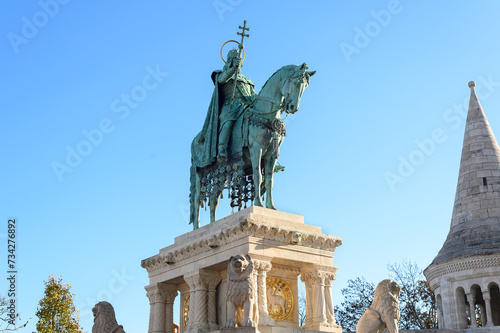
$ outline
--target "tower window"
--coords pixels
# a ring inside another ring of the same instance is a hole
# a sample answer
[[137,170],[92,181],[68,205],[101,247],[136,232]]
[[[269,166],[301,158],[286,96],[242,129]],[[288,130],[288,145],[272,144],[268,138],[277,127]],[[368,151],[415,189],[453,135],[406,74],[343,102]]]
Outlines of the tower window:
[[483,177],[483,185],[485,186],[489,185],[487,183],[487,181],[486,177]]

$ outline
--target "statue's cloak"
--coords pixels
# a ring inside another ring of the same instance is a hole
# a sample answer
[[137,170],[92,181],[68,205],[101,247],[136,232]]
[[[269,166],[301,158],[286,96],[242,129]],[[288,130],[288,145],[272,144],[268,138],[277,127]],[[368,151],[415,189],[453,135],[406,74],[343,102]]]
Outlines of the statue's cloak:
[[[217,150],[219,127],[219,117],[220,109],[218,75],[223,72],[220,69],[212,73],[211,77],[214,84],[214,89],[208,109],[203,127],[201,131],[194,139],[191,146],[192,156],[192,164],[201,168],[216,162],[217,156]],[[238,76],[238,81],[250,84],[253,88],[254,84],[250,79],[240,74]],[[237,89],[239,89],[246,98],[250,94],[250,103],[255,97],[249,91],[241,91],[241,85],[237,83]],[[242,106],[241,109],[236,112],[232,111],[231,113],[238,116],[243,112],[244,108]]]

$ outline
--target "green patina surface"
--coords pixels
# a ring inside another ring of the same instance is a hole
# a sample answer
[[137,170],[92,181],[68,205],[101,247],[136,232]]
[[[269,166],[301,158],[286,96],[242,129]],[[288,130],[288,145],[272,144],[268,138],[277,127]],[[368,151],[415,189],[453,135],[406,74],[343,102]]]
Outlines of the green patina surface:
[[[305,63],[299,66],[291,65],[283,66],[270,77],[257,95],[252,81],[241,73],[243,42],[244,37],[250,37],[244,32],[248,30],[245,22],[242,28],[239,50],[230,50],[223,68],[212,73],[214,88],[202,129],[194,139],[191,146],[191,178],[190,201],[191,208],[190,221],[195,229],[200,226],[199,209],[208,203],[210,210],[211,222],[215,221],[215,213],[221,193],[226,189],[233,208],[241,209],[249,201],[255,205],[275,209],[272,196],[273,174],[284,169],[277,161],[279,156],[279,149],[286,135],[285,126],[281,119],[282,113],[292,114],[298,111],[301,96],[315,71],[308,71],[308,67]],[[265,193],[265,203],[262,202]]]

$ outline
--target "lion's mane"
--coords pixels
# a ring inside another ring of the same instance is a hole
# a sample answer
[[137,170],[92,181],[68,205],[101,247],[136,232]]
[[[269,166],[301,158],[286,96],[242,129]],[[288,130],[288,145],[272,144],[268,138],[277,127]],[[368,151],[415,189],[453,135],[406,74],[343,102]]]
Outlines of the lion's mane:
[[374,298],[370,308],[378,312],[382,315],[388,316],[397,320],[400,318],[400,313],[398,297],[400,292],[400,287],[394,280],[387,279],[380,282],[377,286],[374,294]]
[[92,311],[94,315],[94,324],[92,328],[92,333],[117,333],[124,332],[122,326],[117,323],[114,310],[111,304],[105,301],[101,301],[95,305]]

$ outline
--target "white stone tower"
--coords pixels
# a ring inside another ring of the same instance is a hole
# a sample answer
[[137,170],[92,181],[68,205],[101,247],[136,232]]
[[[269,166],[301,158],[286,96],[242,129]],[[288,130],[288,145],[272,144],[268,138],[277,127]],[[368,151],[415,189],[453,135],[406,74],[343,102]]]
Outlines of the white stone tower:
[[[436,296],[438,308],[438,320],[440,329],[475,329],[500,331],[500,151],[499,147],[474,90],[475,83],[470,81],[471,93],[466,125],[457,187],[449,234],[440,251],[431,264],[423,272]],[[478,315],[481,320],[477,323]]]

